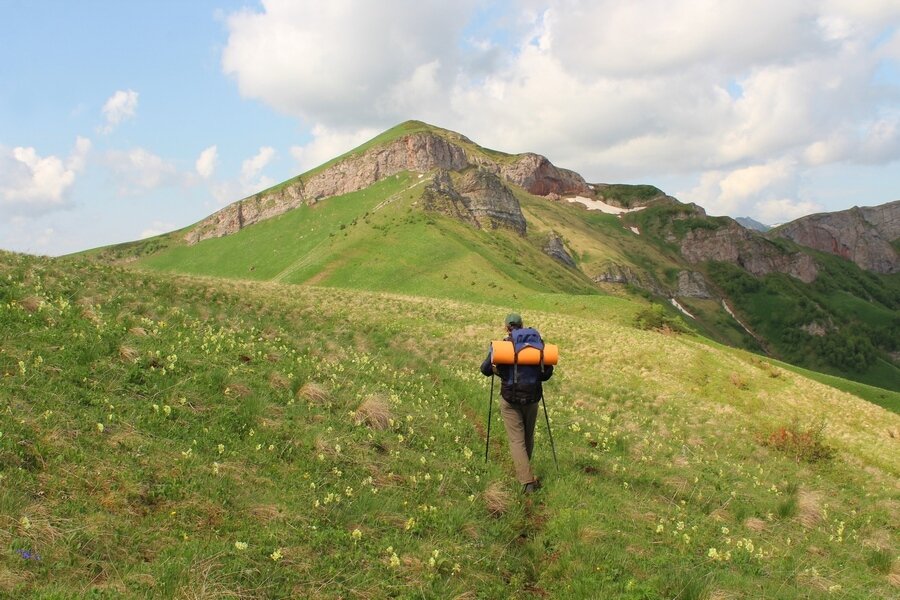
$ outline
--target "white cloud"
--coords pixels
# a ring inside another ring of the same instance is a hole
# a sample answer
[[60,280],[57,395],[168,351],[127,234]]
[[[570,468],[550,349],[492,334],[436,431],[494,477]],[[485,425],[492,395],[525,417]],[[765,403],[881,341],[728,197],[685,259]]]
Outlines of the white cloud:
[[796,193],[797,164],[788,160],[779,160],[763,164],[750,166],[730,171],[719,170],[704,172],[695,188],[677,192],[677,196],[684,202],[692,202],[703,206],[711,215],[746,215],[751,213],[751,207],[762,201],[771,202],[775,197],[780,198],[784,195]]
[[202,151],[196,161],[195,166],[197,172],[202,179],[209,179],[214,173],[218,163],[218,153],[217,146],[213,145]]
[[274,180],[269,177],[262,175],[262,171],[272,160],[277,155],[273,147],[261,147],[258,153],[252,157],[243,161],[241,170],[240,181],[242,187],[242,191],[246,194],[253,193],[270,186],[274,184]]
[[714,209],[749,209],[764,200],[784,213],[805,209],[802,200],[787,208],[784,198],[797,198],[798,182],[812,169],[839,163],[887,164],[900,157],[900,117],[897,110],[898,82],[878,83],[877,72],[900,68],[900,5],[894,0],[848,0],[729,2],[714,0],[519,0],[496,22],[482,22],[485,12],[474,3],[373,3],[339,0],[322,9],[320,3],[264,0],[260,9],[244,9],[228,18],[229,39],[222,56],[222,69],[235,80],[241,92],[313,126],[313,140],[290,151],[304,169],[326,161],[375,131],[413,117],[465,133],[483,145],[512,152],[536,151],[594,181],[647,180],[664,176],[695,179],[691,195],[708,199]]
[[112,173],[118,185],[119,195],[129,195],[138,194],[165,186],[174,185],[185,182],[185,177],[179,173],[175,164],[143,148],[138,147],[127,151],[114,150],[106,153],[106,162]]
[[377,135],[380,131],[373,128],[366,128],[348,132],[332,130],[317,124],[312,130],[313,140],[304,146],[293,146],[290,150],[292,156],[297,161],[299,172],[304,172],[345,153]]
[[[248,97],[261,99],[281,111],[312,122],[322,122],[330,126],[357,127],[376,123],[382,125],[396,120],[397,110],[384,103],[390,90],[414,77],[418,69],[442,57],[441,65],[452,63],[455,49],[475,3],[471,0],[449,3],[427,2],[415,3],[399,0],[377,2],[355,2],[351,0],[335,0],[325,3],[288,0],[263,0],[261,12],[242,10],[228,17],[229,40],[222,56],[222,69],[235,79],[242,94]],[[449,87],[457,72],[451,67],[426,76],[437,77]]]
[[762,222],[768,224],[774,225],[788,222],[803,216],[821,211],[821,206],[816,203],[808,201],[800,201],[782,198],[783,199],[769,199],[758,202],[747,213]]
[[122,122],[135,116],[137,108],[139,94],[131,89],[116,91],[105,103],[102,110],[105,119],[105,123],[100,132],[107,134],[110,133]]
[[160,221],[153,221],[151,225],[140,233],[139,239],[144,239],[157,236],[176,229],[176,225],[172,223]]
[[40,156],[35,148],[31,147],[0,148],[0,208],[11,215],[35,215],[66,207],[68,203],[67,193],[74,183],[77,175],[85,168],[87,157],[91,148],[91,142],[88,138],[77,137],[73,152],[65,159],[53,155],[45,157]]
[[266,146],[260,148],[256,154],[246,159],[242,163],[240,174],[237,178],[214,182],[210,184],[209,189],[218,204],[223,205],[236,201],[274,185],[276,181],[262,172],[273,161],[277,154],[274,148]]

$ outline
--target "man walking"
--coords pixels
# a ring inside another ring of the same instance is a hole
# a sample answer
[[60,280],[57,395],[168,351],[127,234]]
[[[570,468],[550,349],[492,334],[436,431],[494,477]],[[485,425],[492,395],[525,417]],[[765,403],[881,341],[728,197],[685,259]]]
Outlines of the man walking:
[[[498,375],[501,381],[500,400],[500,410],[507,434],[508,441],[518,480],[524,487],[524,493],[531,493],[540,488],[540,483],[534,476],[530,463],[534,442],[534,433],[538,412],[538,405],[542,397],[542,382],[548,380],[553,374],[553,365],[493,365],[490,351],[481,366],[481,373],[486,376]],[[534,339],[543,347],[540,335],[535,329],[523,327],[522,316],[512,312],[505,319],[507,334],[506,341],[511,341],[517,351],[520,344],[527,344]]]

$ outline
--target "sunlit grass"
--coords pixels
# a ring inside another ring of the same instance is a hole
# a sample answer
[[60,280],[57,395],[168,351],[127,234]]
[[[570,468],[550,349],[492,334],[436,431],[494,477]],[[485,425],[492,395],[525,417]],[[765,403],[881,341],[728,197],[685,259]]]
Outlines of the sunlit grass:
[[[693,337],[639,330],[630,325],[637,308],[619,299],[538,298],[524,317],[563,350],[559,368],[545,389],[560,465],[556,473],[544,423],[537,431],[535,465],[545,489],[526,498],[514,482],[499,418],[493,423],[489,464],[483,461],[488,380],[476,372],[490,339],[498,336],[506,307],[394,294],[128,272],[83,261],[52,261],[3,253],[0,261],[0,533],[0,595],[15,597],[429,597],[539,595],[562,598],[896,597],[898,416],[756,357]],[[807,462],[760,442],[773,430],[791,423],[822,426],[821,441],[837,451],[830,461]]]

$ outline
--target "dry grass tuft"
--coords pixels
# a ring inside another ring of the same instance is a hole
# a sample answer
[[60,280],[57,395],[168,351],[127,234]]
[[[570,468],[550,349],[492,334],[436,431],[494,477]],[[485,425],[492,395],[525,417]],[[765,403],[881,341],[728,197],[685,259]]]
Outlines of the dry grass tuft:
[[766,523],[762,519],[751,517],[745,520],[743,524],[746,528],[752,531],[757,532],[763,532],[766,528]]
[[18,302],[19,305],[26,311],[32,314],[40,310],[45,301],[41,298],[36,296],[29,296]]
[[354,420],[357,425],[365,423],[370,427],[377,430],[383,430],[388,427],[391,416],[390,407],[388,401],[382,396],[374,394],[367,397],[355,412]]
[[282,517],[282,511],[277,505],[269,504],[259,505],[250,508],[249,513],[256,519],[264,523],[267,523]]
[[136,326],[129,329],[129,333],[138,337],[144,337],[148,335],[147,330],[142,327]]
[[277,371],[273,371],[269,377],[269,382],[270,386],[274,389],[279,389],[281,390],[290,388],[290,380],[284,375]]
[[706,596],[706,600],[734,600],[740,597],[733,592],[721,590],[714,590]]
[[504,487],[502,483],[498,481],[494,481],[488,485],[487,489],[483,493],[483,498],[487,509],[490,515],[496,517],[502,516],[508,511],[511,500],[511,495]]
[[892,572],[886,577],[890,585],[900,588],[900,572]]
[[252,392],[251,388],[245,384],[241,383],[230,383],[224,391],[225,395],[233,396],[242,398],[250,396]]
[[813,588],[819,591],[828,592],[834,587],[835,583],[831,580],[813,571],[811,572],[801,572],[797,578],[798,583],[807,588]]
[[305,399],[312,404],[323,404],[327,402],[329,398],[329,394],[326,388],[320,384],[313,382],[307,382],[297,391],[297,397]]
[[124,346],[120,346],[118,353],[121,360],[130,363],[134,363],[137,359],[139,355],[138,351],[131,347],[123,345]]
[[81,313],[82,317],[89,321],[96,326],[102,325],[102,321],[92,306],[86,306],[82,308]]
[[809,528],[813,527],[820,521],[822,516],[821,503],[821,494],[817,492],[800,491],[798,495],[798,511],[797,518],[804,527]]
[[739,389],[744,390],[748,389],[749,386],[747,382],[741,375],[736,372],[730,372],[729,379],[731,384]]

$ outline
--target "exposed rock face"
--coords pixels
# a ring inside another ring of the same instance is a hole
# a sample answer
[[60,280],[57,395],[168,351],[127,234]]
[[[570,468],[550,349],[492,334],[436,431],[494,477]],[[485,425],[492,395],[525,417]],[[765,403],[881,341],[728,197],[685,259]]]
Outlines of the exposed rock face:
[[677,291],[676,295],[682,297],[709,299],[713,297],[708,288],[708,284],[701,272],[683,270],[678,273]]
[[460,170],[469,165],[464,149],[435,134],[420,133],[401,137],[388,145],[374,148],[357,156],[351,156],[334,165],[315,174],[305,180],[299,180],[274,192],[258,194],[232,204],[206,218],[188,232],[184,239],[191,244],[202,240],[234,233],[246,226],[284,213],[304,203],[312,204],[322,199],[363,189],[384,178],[403,171],[424,173],[434,169]]
[[459,219],[477,228],[493,228],[504,227],[512,229],[522,235],[526,233],[526,222],[517,199],[496,175],[484,169],[475,168],[467,171],[455,182],[448,171],[441,171],[423,192],[422,203],[425,209],[442,213]]
[[693,229],[686,234],[681,244],[681,253],[690,262],[696,264],[712,260],[727,262],[737,265],[758,277],[774,272],[786,273],[806,283],[814,281],[817,275],[817,269],[812,257],[800,252],[791,254],[784,251],[772,242],[756,233],[744,228],[735,222],[713,230],[702,228]]
[[800,327],[801,330],[812,336],[821,337],[827,334],[827,329],[822,324],[815,322],[811,322]]
[[544,252],[553,258],[570,267],[575,268],[576,264],[566,250],[561,238],[555,232],[551,232],[550,238],[544,248]]
[[[374,147],[358,155],[352,155],[331,166],[303,179],[299,179],[275,191],[263,192],[234,203],[201,221],[184,236],[189,245],[205,239],[232,234],[249,225],[284,213],[304,203],[311,204],[326,198],[361,190],[380,180],[403,171],[425,173],[433,170],[460,171],[475,165],[487,172],[496,174],[536,195],[590,193],[590,189],[581,176],[571,171],[554,167],[546,157],[534,154],[523,154],[512,164],[500,164],[482,156],[469,153],[465,148],[434,133],[424,132],[404,136],[386,145]],[[473,187],[470,194],[462,193],[470,199],[488,193],[488,186],[478,193],[478,184],[470,182]],[[509,212],[508,202],[498,208],[499,213]],[[490,212],[486,205],[481,204],[479,210],[484,213]],[[459,136],[458,141],[469,142],[466,138]],[[510,221],[503,216],[499,221]],[[523,217],[521,228],[525,230]]]
[[775,230],[770,235],[788,238],[799,244],[843,257],[854,262],[863,269],[879,273],[900,273],[900,257],[890,242],[900,238],[900,201],[873,207],[855,207],[848,210],[802,217]]
[[579,174],[572,171],[555,167],[547,158],[533,153],[527,153],[520,156],[514,164],[500,166],[500,173],[504,178],[533,194],[545,196],[552,193],[561,195],[572,194],[583,194],[588,195],[593,192],[585,181]]
[[629,284],[635,287],[649,291],[655,294],[669,297],[669,292],[654,279],[646,274],[638,272],[631,268],[617,263],[609,263],[603,267],[600,273],[591,278],[596,282],[601,283]]

